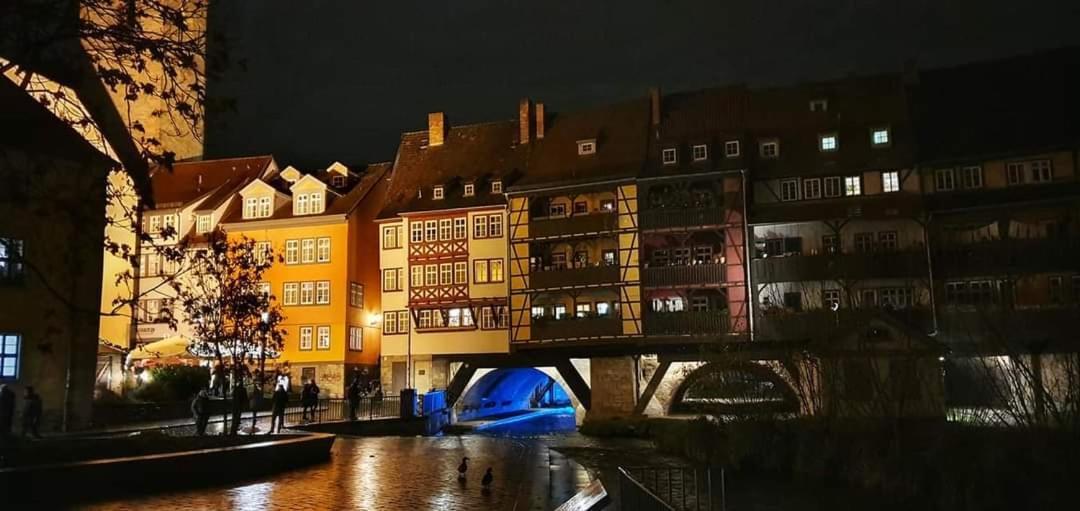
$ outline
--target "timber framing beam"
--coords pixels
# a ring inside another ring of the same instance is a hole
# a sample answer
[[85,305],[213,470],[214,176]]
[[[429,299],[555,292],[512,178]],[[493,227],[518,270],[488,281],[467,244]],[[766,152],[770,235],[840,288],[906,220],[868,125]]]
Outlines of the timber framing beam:
[[667,360],[662,360],[657,367],[636,403],[633,414],[636,415],[642,415],[645,409],[655,394],[660,384],[666,375],[671,365],[671,361]]
[[569,359],[565,359],[558,362],[555,366],[560,375],[570,388],[584,408],[587,410],[591,410],[591,390],[588,383],[586,383]]

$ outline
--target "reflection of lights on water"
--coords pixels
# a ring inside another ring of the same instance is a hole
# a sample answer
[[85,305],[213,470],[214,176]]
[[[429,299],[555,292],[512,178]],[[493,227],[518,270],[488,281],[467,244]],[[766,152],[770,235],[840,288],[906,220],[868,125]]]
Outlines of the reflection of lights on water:
[[270,507],[275,484],[271,482],[265,482],[239,487],[230,491],[229,494],[232,499],[232,509],[239,511],[245,511],[255,509],[265,509]]

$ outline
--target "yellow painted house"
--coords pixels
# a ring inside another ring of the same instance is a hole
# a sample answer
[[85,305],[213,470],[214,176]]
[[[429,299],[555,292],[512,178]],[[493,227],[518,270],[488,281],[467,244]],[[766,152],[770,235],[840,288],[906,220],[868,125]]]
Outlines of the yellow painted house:
[[382,316],[380,306],[377,230],[373,220],[384,199],[390,164],[375,164],[356,172],[338,162],[326,169],[305,174],[290,166],[270,178],[253,181],[239,191],[233,207],[226,215],[222,226],[231,238],[247,237],[272,250],[277,261],[266,274],[266,284],[284,311],[285,346],[276,366],[288,369],[294,388],[315,377],[325,396],[342,396],[347,384],[357,375],[364,381],[378,379]]

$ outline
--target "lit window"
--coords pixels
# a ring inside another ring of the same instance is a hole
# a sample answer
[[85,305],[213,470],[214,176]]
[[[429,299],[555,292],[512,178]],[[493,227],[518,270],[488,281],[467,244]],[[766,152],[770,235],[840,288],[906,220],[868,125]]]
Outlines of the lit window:
[[1037,160],[1029,163],[1031,172],[1031,182],[1038,183],[1050,182],[1052,179],[1052,168],[1049,160]]
[[842,182],[840,177],[826,177],[824,180],[824,196],[828,198],[840,197],[842,194]]
[[858,176],[848,176],[844,178],[844,184],[845,196],[854,196],[861,195],[861,178]]
[[588,317],[591,312],[591,303],[578,303],[575,307],[575,317],[582,318]]
[[424,286],[424,265],[413,265],[410,269],[410,286],[415,287],[420,287]]
[[740,156],[740,145],[739,141],[726,141],[725,144],[725,157],[730,158],[734,158]]
[[468,284],[467,273],[467,263],[463,261],[459,261],[454,263],[454,284]]
[[464,185],[464,191],[463,193],[465,197],[470,197],[475,195],[475,185],[471,183],[469,183]]
[[493,238],[502,237],[502,224],[503,218],[501,214],[497,214],[495,215],[489,215],[488,220],[489,229],[488,236]]
[[809,101],[809,110],[812,112],[823,112],[827,111],[828,107],[828,101],[825,99],[817,99]]
[[349,340],[348,347],[350,351],[363,351],[363,343],[362,328],[354,326],[349,326]]
[[596,302],[596,312],[597,316],[606,317],[611,314],[611,306],[610,302]]
[[299,350],[311,350],[312,346],[313,328],[309,326],[304,327],[300,327]]
[[827,134],[819,136],[819,150],[823,152],[830,152],[838,150],[838,139],[836,134]]
[[882,181],[882,188],[883,192],[887,193],[900,191],[899,175],[897,171],[887,171],[881,173]]
[[872,145],[875,147],[884,147],[889,145],[891,141],[889,129],[887,128],[875,128],[871,130]]
[[492,329],[496,328],[495,314],[491,307],[485,306],[480,308],[480,329]]
[[489,262],[489,270],[490,274],[489,281],[492,282],[503,282],[503,259],[491,259]]
[[453,232],[452,219],[446,218],[439,220],[439,239],[442,241],[447,241],[452,238]]
[[666,148],[662,150],[662,164],[668,165],[677,163],[677,150],[674,148]]
[[803,179],[803,198],[808,199],[817,199],[821,198],[821,179],[818,178]]
[[781,201],[794,201],[799,199],[799,179],[788,179],[780,181]]
[[489,272],[488,268],[489,264],[489,260],[483,259],[474,260],[474,279],[475,283],[485,283],[489,282]]
[[254,249],[255,251],[255,256],[257,264],[264,265],[268,262],[272,263],[269,257],[271,255],[272,251],[271,245],[269,241],[260,241],[255,243]]
[[438,200],[443,199],[444,197],[444,188],[441,186],[435,186],[433,189],[433,199]]
[[954,175],[954,171],[951,167],[946,169],[937,169],[935,172],[935,187],[936,191],[950,191],[955,188]]
[[430,328],[432,325],[432,313],[433,311],[425,309],[419,311],[419,328]]
[[438,285],[438,264],[431,264],[429,265],[425,265],[425,286],[434,286]]
[[595,139],[589,139],[587,140],[582,140],[577,142],[577,147],[578,155],[590,155],[596,153],[596,143]]
[[770,141],[762,141],[759,146],[760,154],[761,158],[778,158],[779,154],[779,145],[778,141],[772,140]]
[[553,307],[553,314],[556,320],[560,320],[565,318],[567,313],[566,306],[562,304],[558,304]]
[[708,152],[707,145],[702,144],[692,146],[692,157],[694,161],[702,161],[708,159]]
[[309,208],[311,214],[319,214],[324,212],[324,194],[321,192],[317,192],[310,194],[309,199],[310,203]]
[[211,215],[197,215],[196,226],[196,232],[202,234],[210,232],[211,228]]
[[0,284],[7,283],[13,283],[21,281],[24,273],[22,261],[23,247],[23,241],[10,238],[0,238]]
[[449,285],[453,283],[453,263],[442,263],[439,266],[440,272],[439,285]]
[[298,194],[295,199],[294,206],[294,214],[299,215],[303,215],[308,214],[309,210],[308,199],[308,194]]
[[499,194],[503,193],[503,184],[501,180],[494,180],[491,184],[491,193],[495,194]]
[[600,202],[600,210],[604,212],[611,212],[615,210],[615,201],[612,199],[602,199]]
[[243,219],[249,219],[256,218],[258,215],[258,198],[253,197],[244,199]]
[[271,197],[260,197],[258,200],[258,212],[257,217],[264,218],[270,217],[272,213],[271,208]]
[[969,166],[961,168],[960,183],[964,189],[975,189],[982,188],[983,184],[982,168],[979,166]]
[[324,237],[322,238],[318,238],[317,243],[317,261],[321,263],[324,262],[329,262],[331,257],[330,244],[330,237]]
[[402,289],[401,274],[402,270],[399,268],[394,269],[383,269],[383,291],[399,291]]
[[330,326],[319,326],[317,332],[317,349],[322,350],[326,350],[330,349]]
[[531,317],[535,319],[536,318],[541,318],[545,316],[545,306],[532,306],[530,310]]
[[389,226],[383,228],[383,249],[392,249],[401,248],[401,226]]

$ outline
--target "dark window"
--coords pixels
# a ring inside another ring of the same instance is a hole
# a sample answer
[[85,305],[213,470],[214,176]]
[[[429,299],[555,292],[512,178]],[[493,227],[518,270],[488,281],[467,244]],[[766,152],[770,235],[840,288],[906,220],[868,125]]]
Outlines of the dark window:
[[784,292],[784,307],[796,311],[802,311],[802,296],[800,292]]
[[802,241],[801,237],[789,237],[783,239],[784,245],[784,255],[801,255],[802,251]]
[[840,243],[838,235],[824,235],[822,238],[822,244],[823,252],[827,254],[836,254],[840,253]]
[[584,201],[578,201],[574,203],[573,210],[573,214],[586,214],[588,211],[588,204]]
[[854,240],[855,250],[858,252],[865,253],[872,252],[874,248],[874,233],[856,233],[854,236]]

